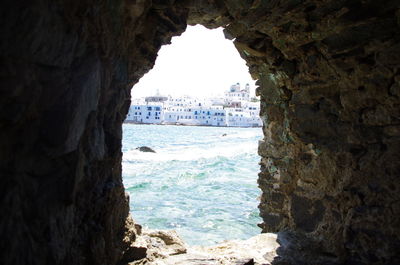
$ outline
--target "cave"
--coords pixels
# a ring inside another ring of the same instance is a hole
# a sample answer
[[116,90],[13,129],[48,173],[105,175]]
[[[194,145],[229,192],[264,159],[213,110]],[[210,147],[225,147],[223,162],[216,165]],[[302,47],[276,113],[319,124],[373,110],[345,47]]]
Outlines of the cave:
[[384,3],[370,0],[241,0],[170,0],[62,1],[36,0],[28,2],[5,0],[1,10],[0,160],[1,264],[125,264],[133,251],[129,246],[136,236],[135,226],[129,216],[129,206],[121,178],[121,154],[122,123],[129,108],[131,87],[153,67],[159,48],[184,31],[187,25],[201,24],[209,28],[224,27],[226,38],[232,39],[240,54],[246,61],[260,96],[264,138],[259,145],[259,153],[262,157],[258,183],[262,191],[260,210],[263,232],[277,232],[281,245],[275,264],[398,264],[400,241],[400,163],[398,157],[400,146],[400,34],[400,1],[389,0]]

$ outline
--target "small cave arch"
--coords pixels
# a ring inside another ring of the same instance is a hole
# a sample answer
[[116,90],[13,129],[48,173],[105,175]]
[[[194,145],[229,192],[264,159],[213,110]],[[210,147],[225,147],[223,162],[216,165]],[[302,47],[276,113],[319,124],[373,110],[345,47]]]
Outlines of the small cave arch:
[[45,0],[25,3],[6,1],[0,15],[2,22],[0,110],[0,160],[1,180],[0,205],[3,215],[0,221],[0,229],[3,238],[1,260],[6,264],[118,264],[135,236],[134,230],[129,230],[128,205],[121,179],[121,124],[128,110],[130,87],[153,66],[158,49],[173,36],[182,34],[187,24],[201,24],[209,28],[224,26],[226,37],[233,39],[238,50],[247,63],[251,74],[258,82],[265,136],[259,147],[262,160],[258,182],[263,192],[260,207],[264,231],[280,231],[282,250],[281,260],[293,264],[299,261],[310,264],[322,261],[333,263],[386,264],[399,263],[399,184],[397,180],[400,170],[397,156],[400,149],[398,117],[399,109],[399,1],[391,0],[382,5],[373,1],[227,1],[107,1],[53,2]]
[[[188,26],[181,36],[173,38],[170,45],[161,47],[154,68],[139,81],[132,89],[132,102],[123,129],[123,148],[124,154],[122,175],[127,192],[131,193],[130,210],[136,222],[151,229],[175,229],[188,245],[201,245],[237,239],[247,239],[260,233],[257,204],[260,191],[257,187],[258,162],[260,158],[257,154],[257,143],[261,136],[261,119],[254,113],[259,111],[259,102],[254,103],[254,84],[251,80],[247,67],[230,40],[225,39],[221,28],[212,31],[199,25]],[[148,156],[138,151],[136,147],[146,142],[146,147],[153,147],[157,152]],[[234,193],[229,191],[235,182]],[[238,90],[242,94],[238,103]],[[221,169],[229,172],[227,177]],[[143,191],[138,195],[136,189]],[[237,82],[246,81],[246,85]],[[172,125],[190,125],[177,127]],[[239,108],[234,111],[233,106]],[[135,166],[141,170],[134,170]]]

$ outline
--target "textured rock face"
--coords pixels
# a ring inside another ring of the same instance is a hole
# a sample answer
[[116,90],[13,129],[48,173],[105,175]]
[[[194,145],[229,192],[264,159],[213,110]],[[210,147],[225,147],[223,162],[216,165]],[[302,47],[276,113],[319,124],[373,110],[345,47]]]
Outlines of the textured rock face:
[[[125,227],[129,206],[121,180],[121,152],[122,124],[130,103],[130,90],[133,84],[153,65],[157,50],[169,40],[170,36],[183,31],[186,25],[180,10],[174,12],[177,21],[164,22],[169,16],[163,14],[163,7],[150,9],[149,1],[33,1],[29,2],[5,1],[0,12],[2,42],[0,46],[1,61],[0,110],[0,160],[1,182],[0,188],[1,230],[0,259],[2,264],[116,264],[136,234]],[[167,12],[173,12],[172,6]]]
[[147,258],[128,263],[131,265],[142,265],[146,264],[161,265],[253,265],[270,265],[276,256],[276,250],[279,245],[277,242],[277,234],[263,233],[246,240],[233,240],[225,241],[217,245],[204,247],[200,246],[186,246],[182,241],[174,230],[167,230],[163,231],[146,231],[138,237],[135,243],[147,248]]
[[274,6],[266,19],[269,23],[255,26],[258,43],[248,31],[236,38],[236,43],[244,58],[251,62],[251,70],[259,80],[265,139],[260,144],[259,152],[263,156],[259,184],[263,191],[263,198],[260,208],[264,220],[263,231],[277,231],[286,229],[306,234],[321,243],[324,252],[352,263],[399,262],[397,249],[399,245],[399,188],[398,179],[400,168],[397,156],[400,149],[399,134],[399,96],[392,91],[398,88],[399,43],[397,11],[398,1],[390,1],[383,6],[371,1],[325,1],[289,6]]
[[[399,263],[400,213],[400,166],[398,155],[400,148],[400,89],[399,58],[400,2],[395,0],[380,3],[372,0],[246,1],[217,0],[155,1],[43,1],[5,1],[0,12],[0,31],[2,38],[0,46],[0,169],[1,173],[0,202],[2,217],[0,221],[2,260],[4,264],[117,264],[135,237],[135,231],[127,229],[128,204],[121,181],[121,125],[128,109],[131,86],[153,66],[159,47],[184,31],[187,23],[199,23],[209,27],[225,26],[226,38],[232,38],[241,55],[247,62],[252,76],[258,80],[258,92],[262,100],[261,114],[264,120],[264,139],[260,144],[259,152],[262,157],[259,184],[263,192],[260,208],[264,232],[287,231],[294,236],[281,238],[303,238],[306,246],[318,245],[322,253],[333,261],[355,263]],[[283,253],[301,249],[301,240],[294,245],[283,243]],[[312,263],[313,256],[298,250],[296,255],[304,262]]]

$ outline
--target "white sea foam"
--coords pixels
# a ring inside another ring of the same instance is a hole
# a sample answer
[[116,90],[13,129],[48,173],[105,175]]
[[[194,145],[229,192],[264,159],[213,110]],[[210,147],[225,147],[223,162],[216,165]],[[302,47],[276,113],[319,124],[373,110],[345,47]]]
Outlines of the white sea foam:
[[[260,192],[256,182],[258,170],[257,142],[261,137],[261,130],[254,128],[220,128],[161,126],[124,126],[123,154],[123,176],[125,188],[130,195],[131,213],[137,221],[154,229],[176,229],[189,244],[211,244],[227,239],[243,239],[259,233],[259,228],[255,225],[260,222],[257,208],[258,202],[256,198]],[[137,146],[149,146],[158,153],[147,153],[136,150]]]
[[260,135],[260,131],[254,130],[252,131],[244,131],[231,133],[227,132],[226,136],[220,136],[228,139],[236,139],[234,140],[243,139],[248,139],[259,136]]
[[207,148],[185,146],[177,148],[173,148],[173,147],[161,149],[156,151],[156,153],[145,152],[141,152],[135,149],[124,152],[123,157],[123,162],[144,161],[171,161],[175,160],[182,161],[189,161],[203,159],[208,159],[216,157],[225,157],[229,158],[239,155],[237,154],[253,153],[257,153],[257,144],[254,142],[245,142],[241,143],[227,145],[211,146]]

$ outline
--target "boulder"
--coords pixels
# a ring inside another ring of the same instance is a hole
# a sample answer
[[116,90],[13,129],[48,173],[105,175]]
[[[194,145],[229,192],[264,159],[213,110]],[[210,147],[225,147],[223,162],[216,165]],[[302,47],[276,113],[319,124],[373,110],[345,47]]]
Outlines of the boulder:
[[142,152],[149,152],[156,153],[152,148],[145,146],[140,146],[142,147],[137,147],[136,150],[138,150]]

